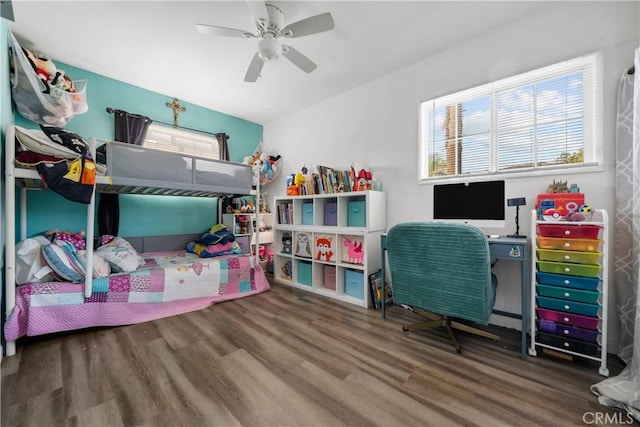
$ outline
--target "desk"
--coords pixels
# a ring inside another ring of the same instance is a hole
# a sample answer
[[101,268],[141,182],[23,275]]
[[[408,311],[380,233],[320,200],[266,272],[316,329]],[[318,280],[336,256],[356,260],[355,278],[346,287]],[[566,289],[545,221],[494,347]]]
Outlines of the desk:
[[[501,236],[497,238],[488,238],[489,242],[490,254],[492,259],[513,261],[521,263],[521,288],[522,292],[521,303],[521,314],[514,313],[497,310],[493,310],[494,315],[495,314],[518,319],[521,319],[521,359],[527,359],[527,334],[529,318],[530,271],[529,256],[529,247],[528,240],[524,238],[517,238]],[[385,277],[386,259],[385,253],[387,248],[386,239],[386,233],[381,236],[382,276]],[[382,304],[381,311],[382,317],[385,318],[385,304]]]

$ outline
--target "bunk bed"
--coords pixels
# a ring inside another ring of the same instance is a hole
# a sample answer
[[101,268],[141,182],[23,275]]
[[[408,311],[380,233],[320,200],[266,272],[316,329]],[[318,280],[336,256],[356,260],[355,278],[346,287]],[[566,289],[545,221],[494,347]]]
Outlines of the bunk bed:
[[[22,193],[20,208],[20,243],[27,238],[26,192],[30,189],[43,189],[45,185],[36,170],[16,165],[17,131],[24,132],[22,128],[10,124],[6,130],[5,151],[5,204],[6,208],[5,291],[6,312],[4,331],[7,356],[15,354],[15,340],[26,335],[38,335],[97,326],[113,326],[137,323],[205,308],[214,303],[256,294],[269,289],[269,284],[260,265],[258,256],[229,254],[211,258],[201,258],[184,250],[185,235],[140,237],[129,240],[115,237],[120,251],[124,246],[138,262],[136,267],[94,278],[95,274],[87,273],[79,280],[16,284],[16,213],[15,192],[17,186]],[[88,204],[85,234],[86,255],[75,271],[95,272],[94,256],[103,246],[94,251],[95,193],[166,195],[186,197],[214,197],[255,194],[259,198],[259,180],[255,179],[253,167],[245,164],[215,160],[103,140],[106,158],[106,174],[96,176],[95,186]],[[90,139],[89,146],[95,160],[97,139]],[[258,191],[253,191],[256,180]]]

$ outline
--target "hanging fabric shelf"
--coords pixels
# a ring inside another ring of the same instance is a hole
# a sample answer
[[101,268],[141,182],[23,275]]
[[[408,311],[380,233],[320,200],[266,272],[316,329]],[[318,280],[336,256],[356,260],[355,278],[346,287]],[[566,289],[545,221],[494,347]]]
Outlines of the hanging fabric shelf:
[[[86,80],[72,80],[61,70],[57,70],[51,60],[44,56],[37,56],[21,47],[13,34],[9,32],[11,72],[10,76],[12,96],[18,110],[23,116],[40,124],[48,125],[63,126],[76,114],[81,114],[88,110],[86,95]],[[38,68],[36,62],[43,64],[43,68]]]

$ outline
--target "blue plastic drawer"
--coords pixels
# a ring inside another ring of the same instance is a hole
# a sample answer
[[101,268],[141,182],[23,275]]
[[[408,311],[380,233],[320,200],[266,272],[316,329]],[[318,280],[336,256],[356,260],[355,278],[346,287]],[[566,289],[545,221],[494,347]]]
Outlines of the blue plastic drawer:
[[602,306],[594,304],[589,304],[578,302],[539,296],[535,296],[539,307],[548,309],[594,317],[598,316],[599,311]]
[[314,223],[314,214],[313,205],[312,201],[307,203],[303,203],[302,206],[302,224],[305,225],[313,225]]
[[345,269],[345,294],[361,299],[364,299],[364,291],[363,272],[350,269]]
[[599,304],[601,293],[592,291],[582,290],[557,286],[549,285],[537,284],[536,287],[538,295],[542,296],[568,300],[581,302],[591,304]]
[[331,226],[337,226],[337,203],[333,202],[328,202],[330,203],[325,203],[324,208],[324,225]]
[[298,261],[298,282],[303,285],[312,286],[312,263],[305,261]]
[[349,201],[348,206],[347,225],[351,227],[365,227],[366,225],[365,200],[361,201]]
[[537,272],[536,274],[538,283],[543,284],[559,286],[596,291],[600,282],[600,278],[594,278],[574,276]]

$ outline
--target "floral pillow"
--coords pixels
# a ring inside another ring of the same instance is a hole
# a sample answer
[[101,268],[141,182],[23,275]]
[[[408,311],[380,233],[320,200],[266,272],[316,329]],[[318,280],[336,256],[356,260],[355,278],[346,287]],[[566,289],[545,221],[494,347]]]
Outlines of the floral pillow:
[[128,241],[120,237],[116,236],[108,243],[97,248],[95,252],[108,261],[111,265],[112,272],[130,272],[135,270],[142,266],[145,262],[143,257],[138,254]]

